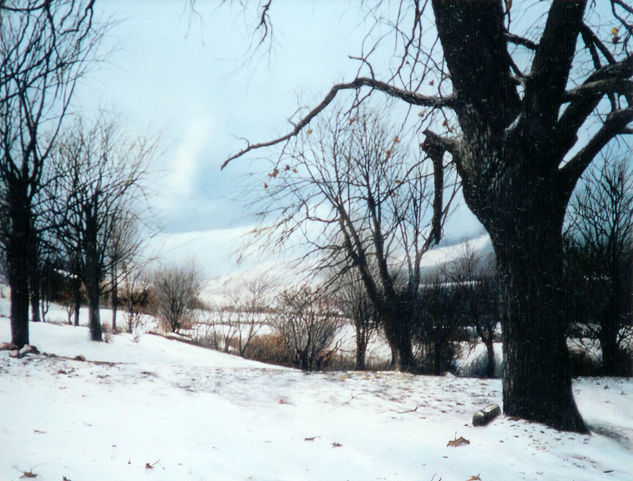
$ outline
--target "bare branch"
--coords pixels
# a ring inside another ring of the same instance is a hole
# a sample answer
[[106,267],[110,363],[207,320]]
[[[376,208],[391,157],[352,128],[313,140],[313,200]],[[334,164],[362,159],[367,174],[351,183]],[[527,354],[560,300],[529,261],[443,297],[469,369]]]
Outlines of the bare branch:
[[360,77],[349,83],[343,83],[334,85],[322,101],[295,125],[293,130],[289,133],[281,137],[270,141],[249,145],[236,154],[230,157],[222,164],[221,169],[223,169],[233,160],[253,150],[269,147],[289,140],[295,136],[329,105],[340,91],[345,90],[357,90],[363,87],[368,87],[385,93],[390,96],[400,99],[412,105],[426,106],[435,108],[450,107],[454,107],[456,100],[454,96],[445,97],[427,96],[404,90],[380,81],[370,78]]

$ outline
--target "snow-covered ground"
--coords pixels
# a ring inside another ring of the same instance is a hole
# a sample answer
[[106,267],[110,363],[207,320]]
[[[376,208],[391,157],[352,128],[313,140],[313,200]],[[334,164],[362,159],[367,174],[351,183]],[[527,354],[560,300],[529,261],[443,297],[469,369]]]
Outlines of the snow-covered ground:
[[[473,412],[491,402],[501,403],[500,381],[442,377],[415,376],[393,372],[342,372],[310,375],[245,360],[147,334],[135,339],[125,334],[113,336],[110,343],[90,344],[86,328],[31,323],[31,340],[40,350],[67,358],[38,355],[12,360],[5,351],[0,353],[0,480],[12,481],[33,474],[41,481],[122,480],[405,480],[435,481],[498,480],[633,480],[633,379],[589,379],[575,380],[574,389],[581,412],[594,431],[592,435],[565,434],[539,425],[501,416],[487,427],[474,428],[470,423]],[[0,340],[9,340],[9,320],[0,317]],[[471,441],[468,445],[447,448],[447,442],[461,436]],[[86,357],[86,362],[68,359],[80,354]]]

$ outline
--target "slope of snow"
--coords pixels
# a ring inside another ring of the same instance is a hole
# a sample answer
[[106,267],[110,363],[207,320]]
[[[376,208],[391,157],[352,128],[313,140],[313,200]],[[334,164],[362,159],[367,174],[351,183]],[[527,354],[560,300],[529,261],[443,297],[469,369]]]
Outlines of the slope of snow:
[[[294,261],[286,259],[277,259],[267,261],[245,269],[213,277],[206,280],[200,297],[206,302],[212,305],[230,305],[233,297],[248,297],[249,286],[258,282],[264,282],[268,285],[266,292],[271,298],[282,291],[296,286],[309,278],[309,260],[299,265]],[[449,246],[438,247],[427,252],[422,259],[421,268],[423,272],[428,272],[454,261],[471,254],[477,257],[482,257],[491,252],[492,248],[488,234],[486,234],[475,238]],[[198,250],[200,256],[204,256],[204,250]]]
[[[501,402],[500,381],[406,375],[397,372],[304,374],[291,369],[278,369],[144,334],[138,342],[125,335],[114,336],[111,344],[90,344],[86,328],[31,323],[32,342],[45,352],[69,355],[84,354],[88,362],[41,356],[12,359],[0,351],[0,480],[15,481],[28,472],[43,481],[120,480],[376,480],[465,481],[469,479],[494,480],[632,480],[633,472],[631,460],[633,435],[633,381],[629,379],[582,379],[573,384],[580,410],[595,431],[593,435],[564,434],[537,424],[500,417],[487,427],[475,428],[470,423],[473,412],[491,402]],[[468,439],[471,444],[455,448],[446,446],[456,435]],[[9,320],[1,318],[0,339],[9,338]],[[96,359],[113,364],[94,363]]]

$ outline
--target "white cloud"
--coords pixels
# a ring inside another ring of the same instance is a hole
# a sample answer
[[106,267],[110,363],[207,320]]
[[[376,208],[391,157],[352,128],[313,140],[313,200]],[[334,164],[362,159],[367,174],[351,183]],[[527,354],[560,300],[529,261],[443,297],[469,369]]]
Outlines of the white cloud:
[[167,169],[166,184],[166,188],[175,195],[181,197],[189,196],[193,193],[195,180],[197,176],[198,165],[201,155],[209,144],[215,124],[214,119],[210,116],[191,119],[187,125],[183,136],[175,150],[173,155],[169,157]]

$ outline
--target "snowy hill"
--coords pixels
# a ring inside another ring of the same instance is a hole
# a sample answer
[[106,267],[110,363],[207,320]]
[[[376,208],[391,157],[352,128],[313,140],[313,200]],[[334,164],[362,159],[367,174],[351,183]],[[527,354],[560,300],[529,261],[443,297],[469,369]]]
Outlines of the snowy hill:
[[[31,323],[32,341],[40,350],[66,357],[28,356],[22,359],[10,359],[6,351],[0,353],[0,480],[14,481],[32,475],[43,481],[157,480],[385,480],[454,481],[539,480],[574,481],[633,479],[631,456],[633,445],[633,379],[583,379],[575,382],[574,389],[581,412],[594,431],[591,436],[562,433],[537,424],[501,417],[485,428],[471,427],[472,413],[490,402],[501,402],[501,381],[406,375],[397,372],[304,374],[291,369],[276,368],[146,334],[137,339],[121,334],[102,344],[89,343],[86,328]],[[0,317],[0,340],[9,339],[9,320]],[[461,435],[471,444],[450,448],[446,444]],[[84,362],[68,359],[80,354],[88,359]]]
[[[272,296],[283,290],[296,285],[306,278],[305,271],[295,265],[292,261],[280,259],[263,262],[244,270],[213,277],[206,280],[200,297],[207,303],[223,305],[230,302],[230,296],[238,297],[247,295],[249,287],[255,282],[263,280],[268,284],[267,290]],[[488,234],[451,245],[432,249],[423,256],[421,267],[423,274],[430,273],[467,255],[471,254],[478,258],[482,258],[492,253],[492,248]]]

